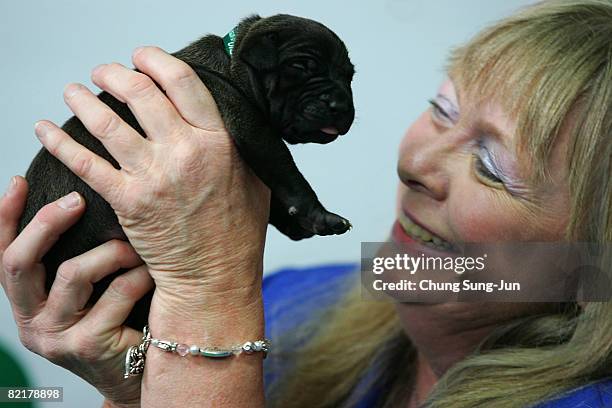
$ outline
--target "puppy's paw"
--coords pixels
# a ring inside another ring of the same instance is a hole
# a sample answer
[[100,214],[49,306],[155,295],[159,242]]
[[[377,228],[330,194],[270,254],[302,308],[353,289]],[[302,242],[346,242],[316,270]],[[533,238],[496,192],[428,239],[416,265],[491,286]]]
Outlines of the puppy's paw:
[[307,218],[301,221],[300,223],[304,229],[311,231],[315,234],[320,235],[337,235],[342,234],[349,230],[352,226],[348,220],[336,214],[327,211],[323,208],[317,208],[310,211]]
[[309,229],[304,228],[299,221],[299,218],[291,218],[283,225],[283,229],[281,232],[293,240],[296,241],[304,239],[309,238],[316,234]]
[[293,226],[286,231],[285,230],[285,235],[289,237],[291,240],[298,241],[304,239],[309,238],[315,235],[314,233],[306,230],[298,225],[299,226]]
[[[277,230],[291,239],[296,241],[312,237],[315,234],[309,230],[305,229],[301,226],[297,217],[286,215],[285,209],[281,212],[274,208],[271,212],[271,224],[275,226]],[[297,213],[296,211],[293,215]]]

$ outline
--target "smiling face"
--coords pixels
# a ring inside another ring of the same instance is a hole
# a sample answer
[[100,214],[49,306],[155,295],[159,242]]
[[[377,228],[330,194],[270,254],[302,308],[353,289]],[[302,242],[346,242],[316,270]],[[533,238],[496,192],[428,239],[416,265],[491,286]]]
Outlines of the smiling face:
[[568,191],[565,160],[566,138],[560,137],[553,149],[548,166],[553,178],[551,182],[534,185],[528,181],[530,167],[527,158],[518,155],[515,134],[515,124],[495,101],[486,104],[476,105],[466,98],[462,99],[452,80],[446,80],[430,102],[432,107],[419,116],[406,133],[399,148],[398,172],[400,180],[397,197],[397,222],[393,229],[392,238],[420,250],[442,253],[462,242],[491,243],[498,242],[551,241],[562,240],[569,215]]
[[[531,159],[519,153],[515,123],[497,103],[477,104],[448,79],[440,87],[430,102],[431,107],[420,115],[408,129],[400,145],[397,169],[400,180],[397,192],[397,218],[391,234],[391,241],[400,244],[402,249],[411,256],[450,257],[461,243],[536,242],[563,241],[570,214],[566,158],[568,133],[562,130],[553,147],[547,165],[553,177],[549,182],[530,183]],[[427,292],[422,299],[402,300],[396,304],[401,324],[418,349],[426,349],[432,340],[426,333],[432,334],[430,325],[436,330],[454,329],[482,325],[482,331],[472,331],[479,340],[496,324],[522,315],[557,312],[557,303],[543,302],[488,302],[485,308],[478,302],[456,302],[454,297],[443,292]],[[555,270],[534,270],[533,287],[535,291],[545,289],[555,282]],[[457,352],[436,363],[435,371],[441,373],[461,356],[461,346],[455,345]],[[504,271],[487,268],[483,281],[494,280],[493,276],[503,276]],[[512,259],[513,252],[496,254],[502,259]],[[431,277],[417,271],[418,279]],[[450,271],[450,281],[455,281],[456,275]],[[510,264],[509,276],[516,272]],[[539,268],[529,263],[528,268]],[[534,248],[535,256],[541,255]]]

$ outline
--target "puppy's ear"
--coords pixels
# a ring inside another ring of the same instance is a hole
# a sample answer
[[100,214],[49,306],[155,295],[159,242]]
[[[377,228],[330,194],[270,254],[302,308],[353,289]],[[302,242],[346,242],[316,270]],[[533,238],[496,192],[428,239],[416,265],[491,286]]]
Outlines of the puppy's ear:
[[247,37],[241,47],[241,51],[239,57],[245,62],[258,71],[269,71],[275,69],[278,64],[278,45],[279,37],[276,32],[262,32]]

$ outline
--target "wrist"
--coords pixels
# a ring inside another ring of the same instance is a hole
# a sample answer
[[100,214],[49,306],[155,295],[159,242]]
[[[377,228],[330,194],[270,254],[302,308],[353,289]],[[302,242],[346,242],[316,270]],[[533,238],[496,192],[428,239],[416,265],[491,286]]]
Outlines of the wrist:
[[193,294],[218,294],[239,291],[243,291],[247,288],[260,287],[263,273],[263,248],[252,253],[245,251],[237,252],[232,255],[216,254],[209,254],[205,257],[200,257],[185,255],[188,260],[180,262],[173,262],[173,265],[149,265],[149,270],[158,290],[172,294],[180,295],[184,293],[191,298]]
[[263,302],[260,284],[256,287],[249,287],[239,288],[221,293],[197,293],[183,291],[179,294],[156,290],[152,300],[149,316],[149,326],[152,333],[155,337],[184,342],[189,341],[197,342],[202,340],[212,343],[221,345],[227,342],[240,343],[255,337],[263,337]]
[[[263,353],[244,354],[218,359],[189,355],[183,357],[177,354],[163,351],[154,346],[150,346],[147,353],[147,359],[143,381],[143,405],[150,406],[149,396],[150,384],[154,383],[158,393],[167,397],[169,401],[175,400],[177,394],[190,396],[185,406],[199,406],[203,400],[228,401],[222,406],[263,406]],[[152,337],[166,341],[175,342],[190,347],[194,345],[200,347],[217,347],[221,349],[230,349],[235,345],[243,344],[247,341],[262,340],[265,334],[264,325],[263,301],[261,297],[249,304],[241,301],[224,301],[225,308],[211,310],[205,307],[201,310],[182,311],[177,314],[175,309],[168,310],[165,305],[154,298],[149,316],[149,326]],[[164,379],[163,385],[159,380]]]
[[[161,340],[180,343],[189,346],[195,345],[201,347],[214,346],[225,349],[237,344],[264,338],[264,319],[260,277],[257,284],[239,285],[229,284],[224,280],[219,282],[215,291],[206,285],[182,286],[156,288],[152,301],[148,320],[151,336]],[[166,406],[179,395],[189,395],[188,401],[183,401],[185,406],[200,406],[202,401],[225,401],[224,406],[263,406],[262,352],[219,359],[188,355],[184,357],[150,346],[147,355],[147,361],[143,379],[143,406]],[[149,400],[153,386],[157,395],[162,395],[161,399]],[[237,274],[246,270],[232,271]],[[246,276],[253,276],[253,270]]]
[[[190,277],[164,276],[155,280],[156,287],[152,303],[160,307],[151,309],[170,316],[176,316],[188,314],[187,319],[192,318],[196,319],[203,315],[209,317],[218,313],[222,314],[232,310],[246,310],[261,300],[262,276],[262,270],[261,265],[236,268],[222,268],[209,272],[197,271],[192,273]],[[172,274],[161,272],[165,275]]]

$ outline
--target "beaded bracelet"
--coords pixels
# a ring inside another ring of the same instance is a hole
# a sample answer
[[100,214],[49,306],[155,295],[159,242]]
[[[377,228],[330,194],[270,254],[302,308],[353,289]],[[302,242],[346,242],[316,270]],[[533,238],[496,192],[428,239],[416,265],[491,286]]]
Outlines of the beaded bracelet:
[[144,365],[146,358],[146,353],[150,345],[154,346],[164,351],[176,353],[182,357],[189,355],[200,356],[212,358],[226,358],[232,356],[236,356],[242,353],[249,354],[256,352],[263,352],[263,358],[266,358],[271,345],[271,341],[267,339],[252,341],[247,341],[242,344],[236,344],[228,348],[222,348],[214,346],[201,347],[196,345],[189,346],[185,344],[157,339],[152,337],[147,324],[143,329],[143,336],[140,344],[131,346],[126,353],[125,364],[124,378],[140,375],[144,370]]

